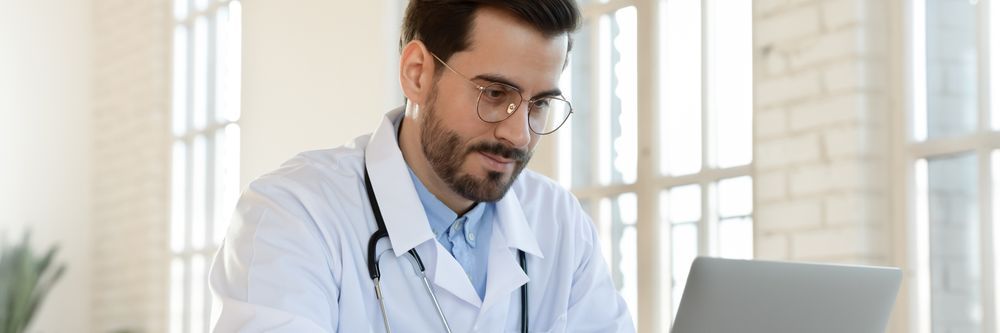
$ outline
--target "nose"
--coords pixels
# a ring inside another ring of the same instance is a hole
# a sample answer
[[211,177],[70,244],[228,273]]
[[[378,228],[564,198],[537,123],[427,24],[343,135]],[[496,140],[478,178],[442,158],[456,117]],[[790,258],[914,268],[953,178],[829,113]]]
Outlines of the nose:
[[495,133],[496,138],[502,141],[505,141],[513,148],[523,149],[527,147],[531,140],[532,133],[529,126],[528,119],[528,102],[522,102],[521,105],[516,107],[512,106],[508,111],[513,113],[506,119],[496,124]]

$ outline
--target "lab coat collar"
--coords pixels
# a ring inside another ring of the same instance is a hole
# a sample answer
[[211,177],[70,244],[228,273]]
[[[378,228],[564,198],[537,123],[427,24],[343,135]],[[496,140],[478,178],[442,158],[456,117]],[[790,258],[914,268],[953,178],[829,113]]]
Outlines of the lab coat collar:
[[[506,241],[507,247],[518,249],[539,258],[544,258],[534,232],[528,224],[520,202],[515,192],[511,190],[502,198],[496,204],[497,217],[499,224],[499,230]],[[493,234],[494,241],[498,240],[496,233]]]
[[365,162],[380,208],[394,253],[397,257],[424,242],[433,238],[433,233],[407,170],[407,165],[398,146],[397,134],[397,125],[403,121],[403,108],[398,108],[386,114],[378,128],[372,135],[365,149]]

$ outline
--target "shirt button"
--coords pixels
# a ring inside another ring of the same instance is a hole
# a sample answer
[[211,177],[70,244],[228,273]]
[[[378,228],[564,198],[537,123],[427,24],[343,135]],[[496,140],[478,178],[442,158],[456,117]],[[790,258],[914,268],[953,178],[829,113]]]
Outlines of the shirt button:
[[469,233],[468,236],[468,240],[471,241],[475,241],[475,237],[476,238],[474,233]]

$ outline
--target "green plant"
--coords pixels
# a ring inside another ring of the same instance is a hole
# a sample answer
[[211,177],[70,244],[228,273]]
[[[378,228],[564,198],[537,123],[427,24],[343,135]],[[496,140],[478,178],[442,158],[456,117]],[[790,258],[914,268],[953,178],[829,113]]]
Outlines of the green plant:
[[0,236],[0,333],[20,333],[25,331],[43,300],[55,283],[64,273],[67,267],[63,264],[53,262],[58,250],[57,246],[53,246],[41,256],[37,256],[30,247],[30,232],[26,232],[20,243],[8,247],[4,238]]

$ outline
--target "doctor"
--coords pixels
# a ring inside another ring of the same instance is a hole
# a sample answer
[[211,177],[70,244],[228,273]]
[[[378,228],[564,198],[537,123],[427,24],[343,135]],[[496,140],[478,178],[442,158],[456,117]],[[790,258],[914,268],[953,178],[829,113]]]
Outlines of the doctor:
[[634,332],[628,309],[613,285],[591,221],[571,194],[544,176],[524,170],[539,139],[557,130],[572,113],[571,104],[562,97],[557,85],[571,45],[569,35],[579,24],[579,12],[572,0],[410,0],[403,27],[399,82],[407,99],[406,107],[387,113],[373,134],[360,137],[344,147],[300,154],[275,171],[253,181],[240,200],[231,227],[210,271],[210,284],[217,301],[213,326],[214,332]]

